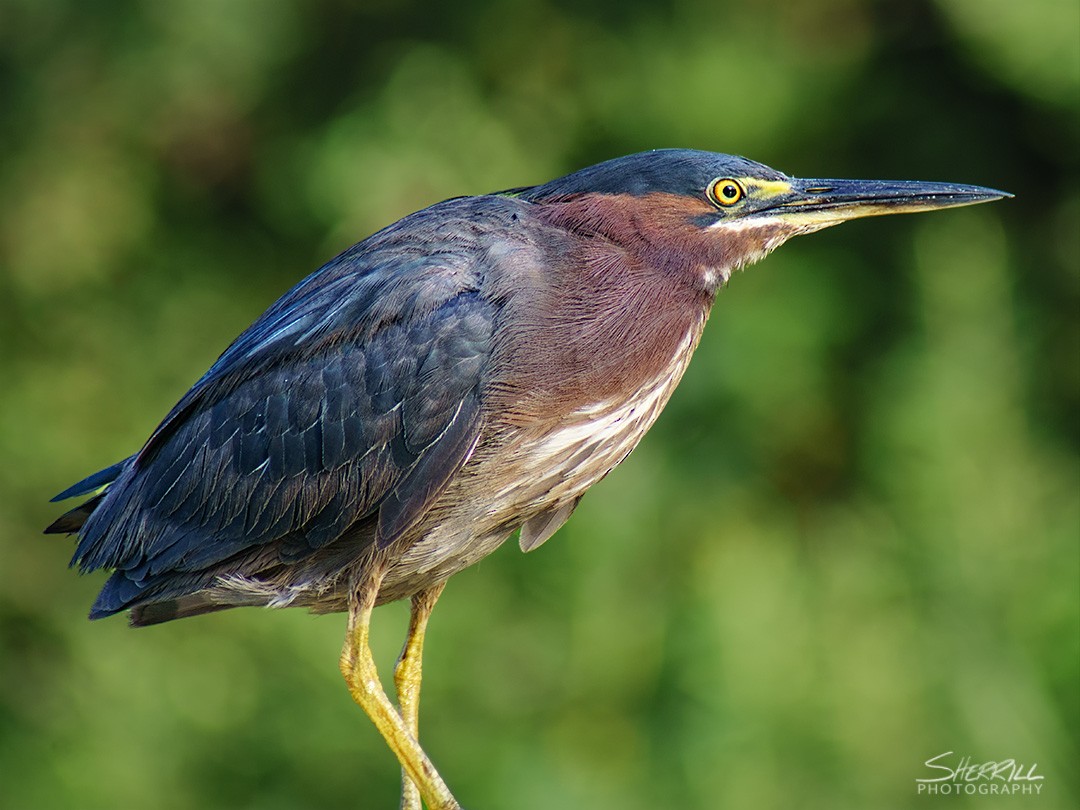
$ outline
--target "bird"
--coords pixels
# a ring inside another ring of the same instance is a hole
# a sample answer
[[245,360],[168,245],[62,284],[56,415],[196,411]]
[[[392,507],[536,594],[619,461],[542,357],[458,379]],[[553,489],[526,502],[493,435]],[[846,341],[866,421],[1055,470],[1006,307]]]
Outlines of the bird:
[[[179,400],[137,452],[71,486],[52,500],[90,496],[51,524],[45,532],[78,535],[72,566],[112,571],[89,612],[92,620],[129,610],[132,626],[144,626],[240,606],[305,607],[316,613],[346,612],[349,620],[339,665],[350,694],[372,720],[401,765],[403,809],[461,807],[417,739],[423,647],[429,617],[449,577],[492,553],[517,531],[521,551],[536,550],[569,519],[585,493],[628,456],[662,412],[689,363],[718,294],[735,271],[764,257],[790,238],[861,217],[948,208],[1010,197],[993,188],[937,182],[799,179],[739,156],[688,149],[659,149],[604,161],[543,184],[449,199],[406,216],[349,248],[292,287],[241,334]],[[368,642],[373,608],[398,599],[411,599],[409,630],[394,672],[397,706],[382,688]]]

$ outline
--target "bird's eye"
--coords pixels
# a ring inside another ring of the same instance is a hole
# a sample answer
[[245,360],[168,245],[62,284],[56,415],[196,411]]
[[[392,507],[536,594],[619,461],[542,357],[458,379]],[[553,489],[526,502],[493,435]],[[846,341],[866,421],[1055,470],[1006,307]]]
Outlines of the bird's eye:
[[709,188],[709,195],[714,202],[721,206],[730,206],[740,201],[744,195],[743,187],[736,180],[729,178],[721,178],[712,182]]

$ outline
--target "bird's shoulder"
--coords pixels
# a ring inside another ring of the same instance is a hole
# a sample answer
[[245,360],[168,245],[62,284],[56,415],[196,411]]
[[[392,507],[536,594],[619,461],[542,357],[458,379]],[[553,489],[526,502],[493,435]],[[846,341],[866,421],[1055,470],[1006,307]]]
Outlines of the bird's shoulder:
[[302,351],[327,340],[349,339],[362,344],[390,324],[420,318],[461,294],[482,291],[487,273],[500,262],[499,247],[529,240],[514,223],[527,219],[528,204],[508,198],[488,196],[451,199],[411,214],[350,247],[288,290],[226,349],[195,387],[226,375],[243,366],[254,369],[281,352]]

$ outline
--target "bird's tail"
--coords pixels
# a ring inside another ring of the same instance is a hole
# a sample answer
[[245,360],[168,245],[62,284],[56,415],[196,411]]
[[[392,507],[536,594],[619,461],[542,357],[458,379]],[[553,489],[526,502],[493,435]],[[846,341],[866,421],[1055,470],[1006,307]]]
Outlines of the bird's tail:
[[132,608],[129,615],[130,627],[141,627],[236,607],[234,604],[224,604],[212,601],[203,594],[196,593],[172,599],[139,605]]
[[69,534],[79,532],[88,518],[104,497],[105,493],[101,493],[60,516],[44,530],[44,534]]
[[[76,483],[50,500],[54,502],[90,494],[107,486],[117,479],[121,474],[133,461],[136,456],[131,456]],[[67,534],[79,532],[90,515],[101,502],[105,494],[101,492],[77,507],[63,514],[43,531],[47,534]]]

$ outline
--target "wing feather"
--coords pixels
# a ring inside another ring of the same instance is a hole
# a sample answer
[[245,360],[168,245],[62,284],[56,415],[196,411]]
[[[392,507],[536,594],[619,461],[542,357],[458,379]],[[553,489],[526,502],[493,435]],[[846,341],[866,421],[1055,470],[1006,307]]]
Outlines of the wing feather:
[[274,546],[282,563],[298,559],[337,539],[355,523],[378,513],[376,543],[390,544],[418,521],[472,452],[481,430],[481,400],[497,310],[480,293],[482,269],[476,251],[361,250],[362,243],[296,286],[241,335],[166,417],[138,454],[68,490],[80,494],[99,481],[112,484],[82,525],[73,563],[86,570],[104,567],[117,569],[93,608],[94,617],[191,590],[199,582],[198,575],[256,547]]

